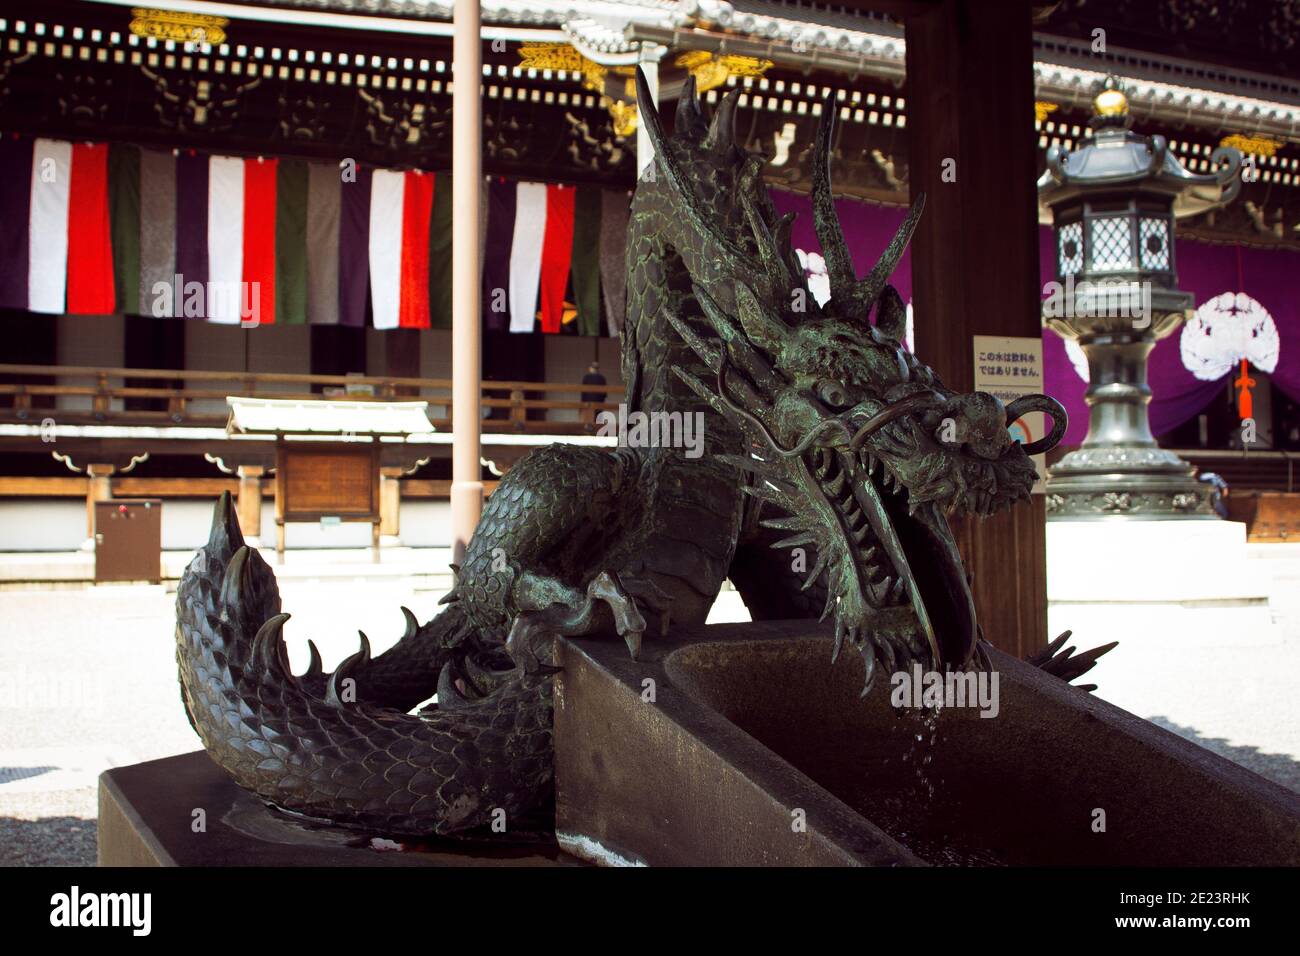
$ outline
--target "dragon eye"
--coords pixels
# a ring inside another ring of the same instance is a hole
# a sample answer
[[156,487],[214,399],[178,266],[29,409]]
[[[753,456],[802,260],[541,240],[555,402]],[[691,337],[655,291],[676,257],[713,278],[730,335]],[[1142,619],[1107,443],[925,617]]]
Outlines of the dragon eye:
[[843,386],[837,382],[831,381],[822,381],[817,388],[817,394],[820,400],[829,406],[837,408],[850,404],[847,392]]

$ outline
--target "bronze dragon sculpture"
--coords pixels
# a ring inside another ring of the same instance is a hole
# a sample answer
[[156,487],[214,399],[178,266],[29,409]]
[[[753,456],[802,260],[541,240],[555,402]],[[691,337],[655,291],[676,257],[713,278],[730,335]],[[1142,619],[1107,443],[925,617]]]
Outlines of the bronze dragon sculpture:
[[[1041,395],[1005,407],[990,394],[955,394],[903,347],[905,305],[888,282],[922,210],[919,200],[869,275],[858,279],[833,207],[829,172],[835,105],[822,109],[813,192],[815,224],[833,286],[831,300],[819,307],[809,293],[790,241],[791,217],[777,218],[760,176],[763,159],[739,149],[732,136],[737,94],[725,97],[707,122],[690,85],[679,102],[673,135],[666,135],[653,108],[645,111],[657,162],[641,179],[633,201],[627,255],[628,295],[623,357],[627,407],[633,411],[708,415],[703,454],[688,457],[681,448],[623,446],[608,450],[558,444],[532,452],[509,471],[487,501],[444,611],[422,627],[406,609],[407,633],[391,650],[372,660],[368,642],[327,676],[313,644],[310,668],[297,676],[288,667],[276,578],[257,552],[244,545],[228,495],[218,504],[210,540],[188,567],[178,589],[177,657],[186,712],[212,758],[239,783],[274,805],[313,818],[390,834],[446,834],[483,826],[499,808],[512,817],[545,805],[552,790],[551,733],[553,668],[545,662],[553,636],[618,632],[636,654],[643,636],[676,621],[701,623],[729,576],[756,619],[830,617],[838,654],[847,645],[864,657],[868,678],[918,662],[930,669],[985,666],[967,578],[945,516],[952,510],[984,515],[1027,498],[1036,475],[1027,453],[1055,445],[1066,426],[1061,406]],[[1026,449],[1011,439],[1006,425],[1027,410],[1044,410],[1055,420],[1051,435]],[[1087,669],[1095,652],[1066,660],[1069,652],[1039,661],[1068,679]],[[793,548],[805,549],[807,570],[793,573]],[[436,703],[408,714],[436,692]]]

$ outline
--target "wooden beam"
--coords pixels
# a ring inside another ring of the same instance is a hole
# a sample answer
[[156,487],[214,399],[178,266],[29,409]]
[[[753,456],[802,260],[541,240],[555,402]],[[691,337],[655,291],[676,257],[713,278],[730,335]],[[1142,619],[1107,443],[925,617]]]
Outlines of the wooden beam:
[[[916,349],[950,388],[965,392],[974,389],[973,335],[1040,336],[1035,137],[1031,10],[1028,4],[943,0],[906,19],[908,140],[911,192],[927,194],[926,210],[911,246]],[[1046,636],[1045,509],[1040,495],[1032,503],[984,520],[960,520],[954,529],[974,583],[976,610],[986,636],[1002,650],[1019,656],[1043,646]]]
[[87,493],[87,478],[72,476],[46,477],[0,476],[0,497],[84,497]]

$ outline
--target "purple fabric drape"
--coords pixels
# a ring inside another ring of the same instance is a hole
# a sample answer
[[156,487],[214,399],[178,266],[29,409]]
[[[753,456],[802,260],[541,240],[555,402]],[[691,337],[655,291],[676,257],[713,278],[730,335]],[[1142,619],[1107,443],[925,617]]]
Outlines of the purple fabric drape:
[[370,197],[373,169],[357,166],[355,182],[342,181],[339,232],[339,261],[338,274],[339,296],[339,325],[365,327],[368,294]]
[[[900,207],[879,206],[846,198],[836,199],[836,209],[859,277],[865,277],[893,237],[907,210]],[[821,248],[815,233],[811,202],[808,196],[772,189],[771,194],[778,216],[793,212],[797,215],[792,228],[792,243],[796,249],[821,255]],[[890,281],[899,292],[904,302],[911,301],[911,283],[910,250],[904,253]]]
[[[176,271],[181,277],[179,290],[174,290],[177,301],[173,315],[177,317],[185,316],[186,291],[193,282],[206,287],[209,275],[208,246],[209,156],[186,150],[179,153],[176,164]],[[208,302],[207,295],[201,297],[206,315]]]
[[26,309],[28,305],[30,238],[29,227],[33,148],[33,139],[6,135],[0,141],[0,307]]
[[510,314],[508,299],[510,262],[516,214],[516,183],[493,176],[488,187],[488,209],[482,292],[482,309],[485,328],[490,331],[508,331]]
[[[1270,313],[1278,329],[1281,344],[1277,365],[1271,376],[1273,383],[1289,396],[1300,401],[1300,358],[1291,350],[1300,348],[1300,297],[1295,290],[1295,277],[1300,274],[1300,252],[1201,243],[1187,238],[1175,240],[1179,288],[1193,293],[1197,307],[1225,292],[1243,292],[1256,300]],[[1158,343],[1151,354],[1148,375],[1153,394],[1150,412],[1152,432],[1158,436],[1184,423],[1203,409],[1221,389],[1227,376],[1211,383],[1198,379],[1182,364],[1181,328]],[[860,277],[866,273],[889,242],[907,211],[900,207],[886,207],[844,198],[835,201],[841,224]],[[1063,444],[1079,445],[1087,431],[1086,382],[1075,372],[1062,339],[1051,330],[1043,330],[1045,390],[1064,404],[1071,419]],[[797,213],[791,237],[796,248],[821,254],[811,216],[811,202],[807,196],[773,189],[772,198],[778,214]],[[1042,284],[1055,279],[1053,230],[1045,226],[1039,229],[1040,277]],[[911,299],[910,253],[905,253],[890,280],[907,302]]]

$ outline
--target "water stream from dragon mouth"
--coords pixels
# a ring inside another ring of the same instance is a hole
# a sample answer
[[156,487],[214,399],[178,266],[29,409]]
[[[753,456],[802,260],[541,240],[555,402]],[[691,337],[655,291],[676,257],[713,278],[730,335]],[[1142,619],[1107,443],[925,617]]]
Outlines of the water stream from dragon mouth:
[[[904,710],[901,720],[908,724],[907,747],[899,758],[899,779],[908,779],[903,787],[885,792],[869,785],[863,789],[867,805],[861,808],[870,819],[920,857],[935,866],[1006,866],[1010,863],[993,848],[967,837],[968,829],[960,824],[960,797],[945,787],[945,781],[933,768],[934,758],[940,747],[939,725],[942,707]],[[884,758],[881,766],[888,770],[893,758]]]

